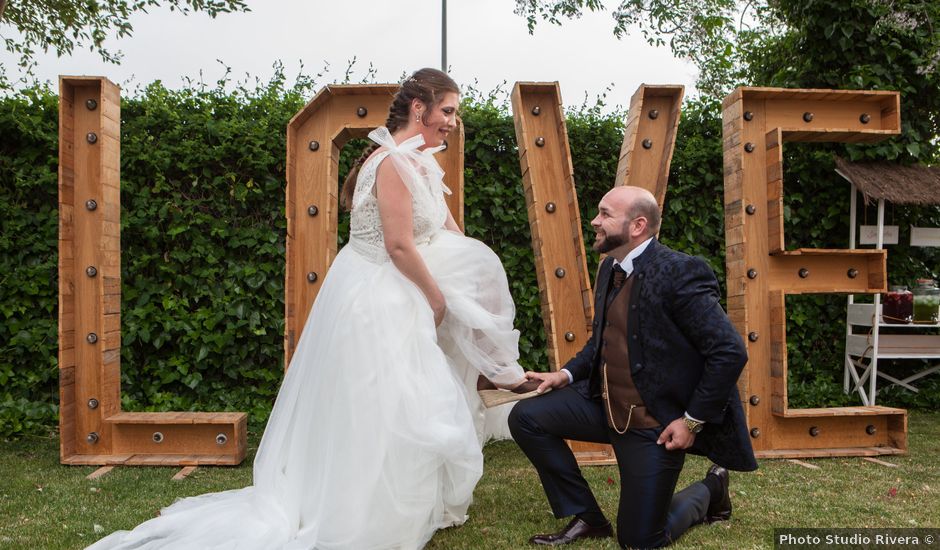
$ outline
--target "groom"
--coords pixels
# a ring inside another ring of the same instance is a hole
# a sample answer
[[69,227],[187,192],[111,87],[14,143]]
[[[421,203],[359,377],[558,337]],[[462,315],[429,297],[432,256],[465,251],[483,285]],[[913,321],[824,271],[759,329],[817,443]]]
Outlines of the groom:
[[[650,548],[670,545],[694,524],[730,519],[729,469],[749,471],[757,468],[735,382],[747,361],[745,346],[719,303],[719,287],[714,274],[704,261],[672,250],[656,241],[661,216],[655,197],[639,187],[616,187],[599,202],[599,213],[591,222],[596,234],[594,250],[608,255],[599,268],[595,289],[595,310],[592,339],[560,371],[548,373],[528,372],[527,377],[541,381],[540,389],[555,388],[542,397],[518,402],[508,419],[512,435],[537,470],[555,517],[575,516],[559,533],[533,536],[529,542],[539,545],[560,545],[584,538],[612,537],[613,532],[583,476],[565,439],[612,444],[619,465],[621,489],[617,523],[618,542],[624,547]],[[673,494],[687,452],[704,455],[714,462],[704,479]]]

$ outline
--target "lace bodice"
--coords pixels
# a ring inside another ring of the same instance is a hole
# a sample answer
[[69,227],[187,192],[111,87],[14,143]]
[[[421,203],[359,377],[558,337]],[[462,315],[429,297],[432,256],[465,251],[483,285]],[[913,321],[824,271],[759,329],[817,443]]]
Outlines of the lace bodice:
[[[378,208],[378,202],[374,192],[376,175],[379,165],[390,155],[400,155],[399,151],[386,150],[375,155],[362,166],[357,178],[350,224],[350,244],[358,252],[373,262],[383,262],[388,260],[384,242],[384,235]],[[414,239],[417,244],[428,242],[435,233],[443,228],[447,218],[447,207],[444,197],[445,187],[439,184],[435,186],[436,173],[426,167],[427,160],[421,159],[422,163],[415,166],[413,156],[426,156],[418,151],[386,162],[396,162],[396,169],[401,161],[411,164],[413,171],[410,185],[406,182],[412,197]],[[437,166],[436,161],[428,154],[429,160]],[[401,174],[404,181],[406,174]]]

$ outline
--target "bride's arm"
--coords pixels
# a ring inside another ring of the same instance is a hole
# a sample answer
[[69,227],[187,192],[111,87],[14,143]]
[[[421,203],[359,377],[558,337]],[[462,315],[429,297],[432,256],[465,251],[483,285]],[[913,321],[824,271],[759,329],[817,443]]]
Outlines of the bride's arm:
[[446,310],[446,303],[444,297],[419,253],[414,243],[412,197],[398,173],[391,164],[383,161],[378,168],[376,176],[376,188],[379,212],[383,229],[385,248],[396,268],[419,288],[427,299],[434,313],[435,324],[440,325]]
[[454,219],[452,214],[448,208],[447,220],[446,220],[444,225],[445,229],[459,233],[463,235],[463,231],[459,227]]

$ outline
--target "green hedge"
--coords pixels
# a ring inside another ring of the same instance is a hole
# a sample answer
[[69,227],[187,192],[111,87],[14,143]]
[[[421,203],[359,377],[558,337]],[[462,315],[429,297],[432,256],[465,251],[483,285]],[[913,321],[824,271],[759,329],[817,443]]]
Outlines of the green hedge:
[[[226,91],[224,85],[171,91],[156,83],[126,95],[122,107],[122,406],[127,410],[247,410],[255,428],[266,420],[282,375],[285,126],[312,93],[309,87],[286,88],[280,77],[265,85]],[[55,424],[57,411],[57,96],[47,88],[34,88],[0,99],[0,313],[0,436],[42,432]],[[545,341],[512,120],[505,102],[475,93],[464,102],[467,233],[491,245],[505,264],[516,303],[523,365],[534,370],[546,368]],[[685,105],[677,139],[661,237],[669,246],[705,257],[724,281],[721,124],[718,104],[691,101]],[[791,403],[798,406],[855,403],[854,397],[841,394],[844,297],[812,296],[788,300]],[[787,164],[788,242],[803,247],[846,247],[849,191],[832,172],[831,146],[818,147],[797,157],[813,161]],[[599,199],[613,182],[622,136],[623,113],[604,114],[599,105],[572,110],[567,121],[586,241],[593,241],[589,224]],[[917,250],[918,263],[897,260],[907,252],[901,245],[888,254],[892,281],[937,273],[937,253]],[[939,376],[931,378],[920,395],[885,392],[895,404],[936,406],[940,400]],[[892,214],[895,224],[940,225],[936,209],[897,211]],[[346,146],[341,163],[343,173],[364,143],[358,141]],[[341,241],[348,229],[348,215],[340,222]],[[592,273],[597,259],[589,253]]]

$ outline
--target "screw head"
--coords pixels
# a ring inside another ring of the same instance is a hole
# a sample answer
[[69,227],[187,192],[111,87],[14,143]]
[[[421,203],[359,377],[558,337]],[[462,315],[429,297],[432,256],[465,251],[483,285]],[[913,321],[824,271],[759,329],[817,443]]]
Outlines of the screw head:
[[542,137],[537,137],[535,141],[535,144],[539,147],[544,147],[545,143],[545,139]]
[[85,105],[88,110],[92,111],[96,109],[98,105],[97,101],[94,99],[90,99],[86,100]]
[[651,139],[647,138],[643,140],[641,144],[644,149],[650,149],[653,145]]
[[313,283],[317,281],[318,277],[317,273],[313,272],[309,272],[306,277],[309,283]]
[[99,401],[95,398],[90,398],[87,403],[88,408],[93,410],[98,408],[99,404]]
[[753,112],[749,111],[744,111],[743,116],[744,120],[748,121],[752,120],[754,116]]
[[95,132],[90,132],[86,134],[86,141],[90,144],[94,144],[98,141],[98,137]]
[[96,432],[90,432],[86,437],[86,439],[87,443],[92,444],[96,444],[99,440],[99,434]]
[[814,117],[813,113],[811,112],[804,112],[803,116],[802,114],[802,119],[806,122],[808,123],[812,121]]
[[356,112],[358,117],[363,118],[367,116],[368,112],[367,108],[366,108],[362,106],[358,107],[357,112]]
[[799,277],[802,278],[806,278],[808,277],[810,273],[808,269],[806,268],[800,268],[798,272]]
[[95,199],[90,199],[85,202],[85,206],[87,210],[92,211],[96,210],[98,205]]
[[752,268],[747,271],[747,277],[750,279],[754,279],[757,277],[758,273],[756,269]]
[[309,142],[308,147],[310,151],[316,151],[318,150],[320,146],[319,142],[314,140]]
[[557,267],[554,273],[557,278],[564,278],[566,274],[566,272],[564,268],[561,267]]
[[222,445],[226,444],[228,440],[227,435],[223,433],[218,433],[215,439],[217,444]]
[[819,428],[815,426],[813,426],[809,428],[809,435],[812,437],[817,437],[819,434]]
[[532,108],[531,113],[535,116],[539,116],[541,112],[540,106],[537,105]]
[[757,406],[760,402],[760,397],[757,395],[754,395],[750,396],[749,401],[750,405],[755,406]]
[[567,342],[572,342],[576,339],[574,333],[569,331],[570,332],[566,332],[564,337]]
[[859,119],[862,124],[867,124],[870,122],[871,118],[869,114],[868,113],[864,113],[860,115]]
[[152,434],[152,438],[153,442],[158,443],[162,443],[164,440],[164,434],[162,434],[162,432],[157,431]]
[[747,153],[751,153],[754,151],[755,147],[753,143],[749,142],[747,142],[744,147],[744,149]]
[[754,342],[758,341],[759,336],[757,332],[755,331],[751,331],[753,332],[749,332],[748,337],[749,341]]
[[317,216],[318,212],[318,207],[315,205],[309,205],[307,211],[308,215],[312,217]]
[[545,206],[545,208],[546,212],[550,213],[554,213],[556,210],[556,204],[553,202],[548,202]]
[[850,268],[847,272],[847,276],[852,279],[856,278],[858,275],[858,270],[855,268]]
[[649,111],[648,115],[650,119],[657,119],[659,115],[659,111],[655,109],[653,109]]
[[866,433],[869,435],[874,435],[877,431],[876,427],[873,425],[867,425],[865,429]]
[[95,277],[97,274],[97,270],[95,266],[88,266],[85,271],[86,275],[89,277]]
[[98,340],[98,338],[97,334],[92,332],[93,333],[89,333],[86,337],[86,341],[91,344],[95,344]]
[[750,430],[750,434],[752,438],[756,438],[755,439],[760,437],[761,433],[760,429],[755,427]]
[[749,215],[753,215],[756,211],[756,206],[752,204],[748,204],[745,208],[745,212]]

